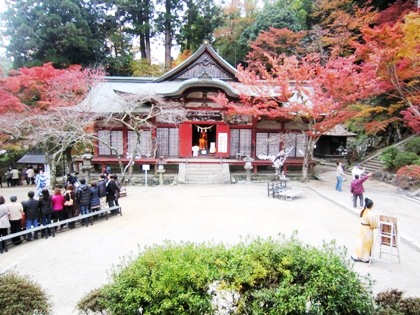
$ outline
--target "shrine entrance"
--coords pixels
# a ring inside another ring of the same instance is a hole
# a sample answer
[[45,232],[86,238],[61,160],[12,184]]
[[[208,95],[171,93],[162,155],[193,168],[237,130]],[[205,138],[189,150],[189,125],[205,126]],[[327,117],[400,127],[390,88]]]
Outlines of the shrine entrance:
[[193,156],[210,156],[216,154],[216,125],[207,125],[195,124],[192,128],[192,138],[193,152]]

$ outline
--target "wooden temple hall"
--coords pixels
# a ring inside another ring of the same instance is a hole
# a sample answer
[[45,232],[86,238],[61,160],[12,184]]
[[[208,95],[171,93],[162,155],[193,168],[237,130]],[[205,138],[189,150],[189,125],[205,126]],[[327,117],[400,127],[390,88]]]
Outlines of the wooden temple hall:
[[[135,160],[135,165],[149,164],[152,171],[160,157],[164,157],[167,169],[170,165],[179,170],[190,164],[224,164],[227,169],[244,170],[244,158],[248,156],[252,158],[253,172],[265,171],[274,172],[271,161],[260,157],[278,154],[282,147],[292,148],[285,163],[285,169],[300,168],[303,160],[303,135],[291,122],[279,121],[243,115],[229,115],[226,108],[211,101],[211,97],[221,92],[226,94],[231,100],[239,100],[239,95],[233,84],[237,82],[235,69],[216,53],[210,45],[204,43],[195,53],[182,63],[159,78],[107,77],[84,102],[89,102],[91,111],[107,114],[121,112],[121,95],[158,94],[166,100],[179,102],[185,111],[184,120],[176,123],[161,122],[158,116],[151,120],[153,127],[142,129],[139,153]],[[134,131],[129,130],[121,124],[108,124],[98,120],[96,127],[100,141],[96,147],[92,162],[97,172],[108,166],[117,168],[117,156],[109,147],[114,147],[122,159],[126,164],[136,136]]]

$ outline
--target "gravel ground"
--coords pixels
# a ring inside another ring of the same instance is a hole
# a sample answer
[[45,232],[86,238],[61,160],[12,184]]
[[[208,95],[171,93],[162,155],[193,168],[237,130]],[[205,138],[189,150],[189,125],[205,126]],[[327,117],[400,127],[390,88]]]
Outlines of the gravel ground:
[[[0,273],[11,270],[23,275],[28,275],[47,291],[53,304],[54,314],[60,315],[77,314],[75,307],[78,301],[91,290],[99,287],[110,280],[110,273],[124,258],[137,253],[146,245],[161,244],[166,240],[177,241],[234,243],[248,236],[275,237],[280,234],[289,236],[296,232],[299,239],[306,243],[321,247],[324,241],[334,241],[348,249],[348,258],[354,249],[359,226],[358,215],[359,209],[351,208],[349,182],[344,183],[343,192],[334,191],[335,173],[333,169],[322,169],[321,180],[307,183],[293,182],[288,184],[303,190],[302,197],[289,201],[267,198],[266,183],[197,186],[179,185],[175,186],[127,187],[128,196],[120,199],[123,216],[114,216],[107,220],[100,220],[93,225],[60,232],[53,238],[39,240],[9,248],[9,252],[0,255]],[[360,263],[354,264],[354,269],[362,275],[369,274],[375,282],[374,293],[393,288],[404,290],[407,296],[420,296],[420,274],[418,270],[420,254],[416,245],[420,243],[420,208],[418,203],[396,194],[396,187],[370,180],[365,183],[366,195],[373,200],[377,212],[397,215],[401,239],[400,250],[401,264],[394,259],[390,272],[387,263],[375,259],[371,265]],[[18,196],[18,201],[24,200],[29,187],[1,188],[0,194],[7,198],[13,194]]]

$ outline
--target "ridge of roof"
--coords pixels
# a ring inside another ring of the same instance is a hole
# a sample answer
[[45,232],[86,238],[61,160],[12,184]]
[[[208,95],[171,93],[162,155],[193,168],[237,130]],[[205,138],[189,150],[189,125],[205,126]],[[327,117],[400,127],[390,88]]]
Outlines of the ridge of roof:
[[234,77],[236,77],[237,70],[218,54],[211,46],[208,41],[204,41],[204,42],[197,51],[177,66],[153,81],[155,84],[160,82],[169,80],[179,74],[206,52],[219,64],[223,67],[224,70]]
[[105,76],[104,79],[105,82],[109,82],[128,83],[145,83],[152,82],[157,79],[155,78],[157,77],[133,77],[113,76]]

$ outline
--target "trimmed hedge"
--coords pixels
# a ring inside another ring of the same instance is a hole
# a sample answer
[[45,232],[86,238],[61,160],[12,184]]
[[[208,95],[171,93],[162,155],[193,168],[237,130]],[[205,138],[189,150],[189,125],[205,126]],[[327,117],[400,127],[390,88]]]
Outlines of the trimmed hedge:
[[347,252],[332,242],[319,249],[303,244],[294,237],[288,239],[280,237],[276,239],[251,239],[232,246],[220,244],[166,243],[161,246],[153,246],[148,248],[136,258],[129,259],[114,270],[112,283],[94,291],[77,305],[79,310],[87,314],[91,312],[115,314],[277,314],[373,314],[374,305],[369,278],[362,277],[351,269],[351,264],[345,257]]
[[13,273],[7,273],[0,275],[0,314],[21,315],[33,314],[42,315],[46,315],[51,314],[51,307],[46,294],[40,286],[31,280]]

